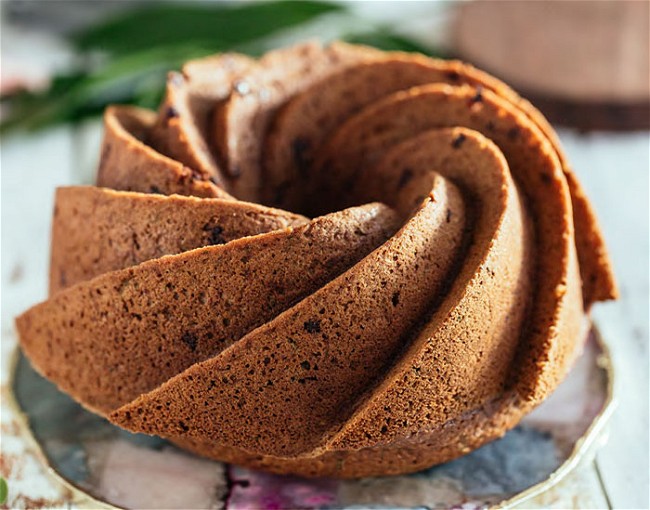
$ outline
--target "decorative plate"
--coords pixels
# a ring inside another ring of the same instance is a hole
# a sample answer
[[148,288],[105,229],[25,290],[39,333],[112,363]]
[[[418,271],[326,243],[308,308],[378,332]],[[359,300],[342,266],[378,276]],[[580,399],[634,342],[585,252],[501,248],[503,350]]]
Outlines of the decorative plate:
[[38,446],[43,459],[77,497],[84,497],[87,505],[106,508],[262,509],[267,510],[296,509],[347,509],[358,508],[389,509],[438,508],[472,509],[513,506],[544,491],[559,481],[592,451],[613,408],[613,371],[607,347],[597,332],[592,332],[578,361],[567,379],[547,401],[502,438],[454,461],[411,475],[350,481],[322,479],[310,480],[261,473],[198,458],[182,451],[160,439],[126,432],[85,410],[36,373],[19,350],[14,364],[11,384],[16,405],[23,419],[25,432]]

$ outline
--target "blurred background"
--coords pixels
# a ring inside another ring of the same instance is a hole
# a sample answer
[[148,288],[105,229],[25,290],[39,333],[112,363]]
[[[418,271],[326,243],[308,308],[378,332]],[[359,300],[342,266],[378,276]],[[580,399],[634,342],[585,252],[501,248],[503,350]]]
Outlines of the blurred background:
[[582,129],[629,130],[650,128],[648,80],[650,69],[648,42],[650,2],[642,0],[590,1],[515,1],[485,0],[478,2],[313,1],[303,0],[268,1],[263,3],[206,1],[198,2],[160,2],[137,0],[3,0],[2,5],[2,75],[0,90],[3,100],[2,130],[31,129],[83,120],[102,111],[107,102],[120,102],[155,108],[162,95],[162,79],[168,69],[178,68],[184,60],[220,51],[232,50],[257,55],[273,47],[312,37],[362,42],[386,49],[417,51],[437,56],[463,58],[500,77],[534,101],[553,121]]
[[[462,58],[500,77],[539,107],[557,128],[563,144],[600,217],[619,279],[621,300],[596,307],[594,317],[612,349],[616,365],[618,409],[610,424],[610,438],[593,463],[583,467],[583,483],[563,486],[566,498],[555,504],[587,508],[578,495],[593,492],[592,505],[614,508],[648,508],[649,473],[648,366],[649,261],[650,87],[650,0],[504,1],[272,1],[257,3],[245,1],[159,2],[135,0],[1,0],[0,5],[0,108],[2,212],[2,356],[6,358],[13,345],[12,317],[46,296],[50,213],[55,186],[93,182],[102,128],[98,117],[108,103],[130,103],[155,109],[162,95],[165,73],[188,59],[230,49],[256,55],[272,48],[314,36],[326,40],[341,38],[389,49],[420,52],[445,58]],[[1,476],[10,476],[7,466],[0,465]]]

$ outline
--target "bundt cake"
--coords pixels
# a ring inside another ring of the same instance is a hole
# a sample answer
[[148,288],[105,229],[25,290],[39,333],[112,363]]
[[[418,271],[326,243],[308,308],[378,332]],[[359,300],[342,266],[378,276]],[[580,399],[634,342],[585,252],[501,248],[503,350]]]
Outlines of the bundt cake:
[[603,240],[589,202],[566,161],[553,130],[536,109],[500,81],[464,63],[339,43],[326,46],[310,42],[269,53],[257,61],[232,53],[193,61],[169,75],[165,98],[157,114],[133,107],[112,106],[105,111],[105,132],[96,187],[68,187],[57,190],[52,233],[50,298],[17,317],[20,345],[36,369],[81,404],[127,430],[161,436],[202,456],[270,471],[308,476],[359,477],[412,472],[459,456],[501,436],[556,388],[581,350],[593,302],[616,298],[616,288]]

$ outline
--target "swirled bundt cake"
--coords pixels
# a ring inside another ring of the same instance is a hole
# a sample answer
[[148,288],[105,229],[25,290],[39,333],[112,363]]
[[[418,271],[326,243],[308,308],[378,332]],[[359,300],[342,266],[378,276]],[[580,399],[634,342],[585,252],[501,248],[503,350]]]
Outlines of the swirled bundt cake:
[[560,384],[581,348],[592,303],[617,296],[610,263],[591,207],[563,154],[553,130],[536,109],[501,82],[466,64],[343,44],[307,43],[269,53],[257,61],[231,53],[194,61],[169,76],[166,95],[158,113],[118,105],[107,109],[97,187],[68,187],[57,191],[53,224],[50,297],[16,319],[22,348],[36,369],[86,407],[131,431],[158,435],[203,456],[277,472],[313,476],[359,477],[410,472],[452,459],[504,434]]

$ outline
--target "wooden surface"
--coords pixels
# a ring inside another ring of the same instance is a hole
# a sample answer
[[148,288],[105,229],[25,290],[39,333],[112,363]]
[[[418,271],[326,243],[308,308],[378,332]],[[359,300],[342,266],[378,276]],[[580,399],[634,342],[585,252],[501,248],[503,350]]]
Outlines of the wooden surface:
[[569,157],[595,206],[605,233],[620,287],[620,298],[617,302],[597,305],[593,315],[605,337],[610,340],[617,376],[616,394],[619,406],[611,421],[609,442],[597,455],[597,468],[607,497],[613,508],[648,508],[649,475],[648,454],[649,449],[648,432],[650,428],[648,416],[649,388],[649,352],[648,348],[649,300],[649,210],[650,138],[648,133],[582,136],[568,131],[559,132]]

